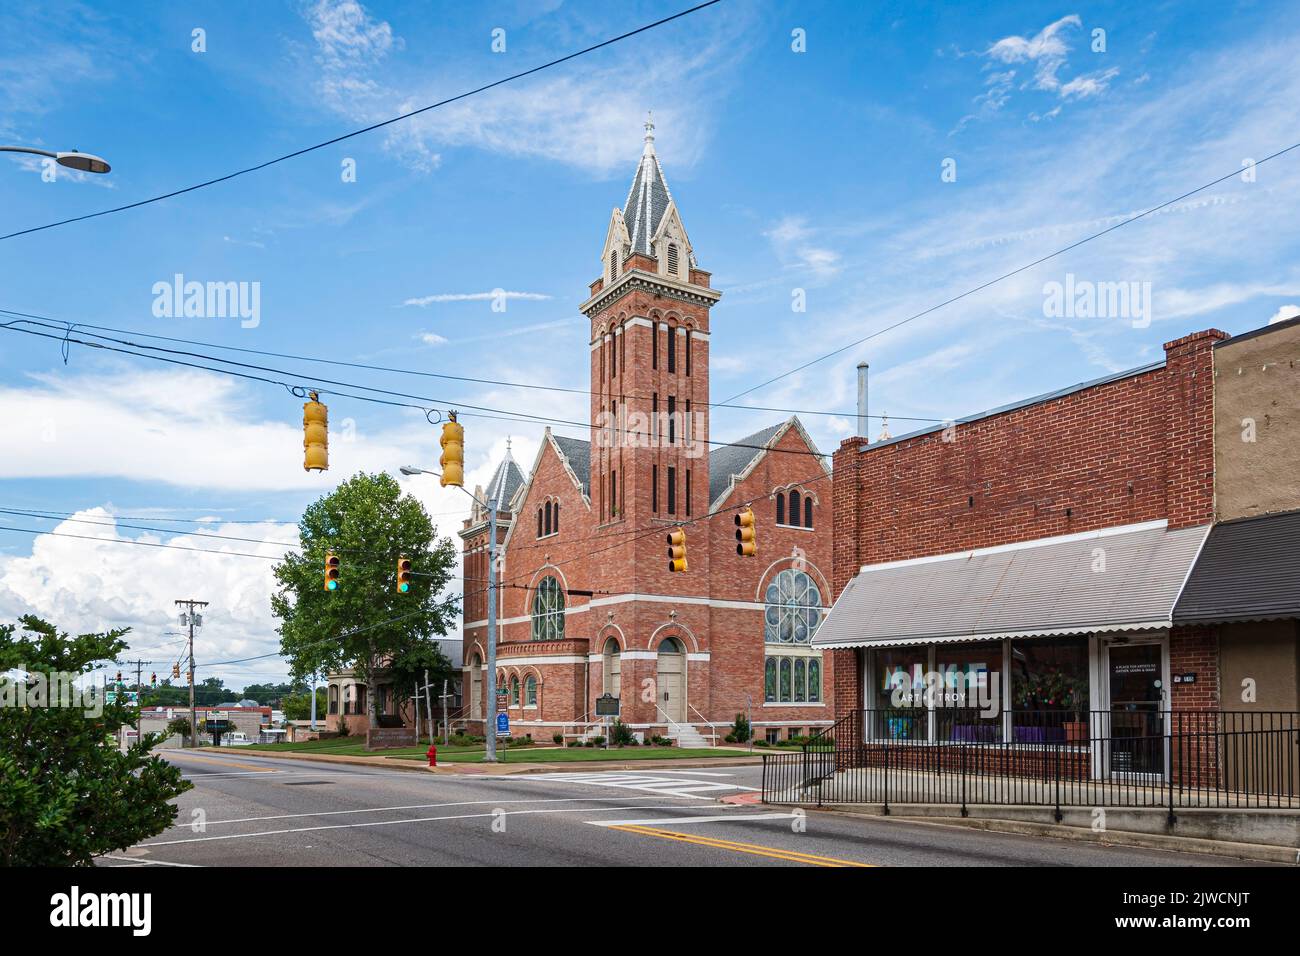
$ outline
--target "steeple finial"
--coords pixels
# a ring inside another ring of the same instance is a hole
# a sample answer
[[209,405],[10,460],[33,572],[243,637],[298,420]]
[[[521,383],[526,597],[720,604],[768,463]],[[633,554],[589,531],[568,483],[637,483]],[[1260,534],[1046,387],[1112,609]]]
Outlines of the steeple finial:
[[652,118],[652,111],[647,110],[647,119],[644,125],[645,131],[644,142],[645,140],[645,152],[654,152],[654,133],[655,125]]

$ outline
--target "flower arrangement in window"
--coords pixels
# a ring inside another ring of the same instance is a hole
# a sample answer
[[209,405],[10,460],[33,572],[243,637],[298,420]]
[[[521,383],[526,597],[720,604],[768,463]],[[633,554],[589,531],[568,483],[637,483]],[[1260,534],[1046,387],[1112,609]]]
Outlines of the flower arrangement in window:
[[1053,668],[1036,673],[1019,675],[1014,683],[1013,706],[1018,710],[1048,709],[1067,710],[1085,710],[1088,705],[1088,683],[1086,679],[1074,676],[1059,668]]

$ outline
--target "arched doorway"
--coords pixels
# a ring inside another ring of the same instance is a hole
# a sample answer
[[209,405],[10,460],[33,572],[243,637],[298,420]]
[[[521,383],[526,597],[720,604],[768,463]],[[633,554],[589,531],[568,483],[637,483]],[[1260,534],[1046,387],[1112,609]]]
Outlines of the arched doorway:
[[658,649],[656,670],[659,716],[680,724],[685,721],[686,659],[682,644],[677,638],[669,637],[662,641]]
[[479,720],[483,719],[483,698],[481,658],[476,654],[471,659],[470,690],[470,719]]

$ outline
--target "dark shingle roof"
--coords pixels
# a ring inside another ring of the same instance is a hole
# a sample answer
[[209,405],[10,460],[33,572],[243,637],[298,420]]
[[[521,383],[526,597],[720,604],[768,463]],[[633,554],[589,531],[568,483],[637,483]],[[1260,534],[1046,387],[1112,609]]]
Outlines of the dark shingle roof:
[[786,422],[780,422],[765,428],[734,443],[716,448],[709,453],[709,497],[710,503],[717,500],[726,488],[732,476],[741,474],[754,458],[760,454],[766,444]]
[[551,435],[552,438],[568,462],[570,467],[578,478],[582,485],[582,490],[584,494],[590,495],[590,442],[579,439],[556,435]]

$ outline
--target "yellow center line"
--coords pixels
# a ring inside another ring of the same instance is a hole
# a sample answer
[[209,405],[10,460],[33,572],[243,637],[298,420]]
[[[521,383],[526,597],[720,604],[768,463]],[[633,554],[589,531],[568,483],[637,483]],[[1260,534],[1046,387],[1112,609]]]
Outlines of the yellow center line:
[[190,754],[183,751],[168,752],[166,756],[183,756],[189,759],[225,766],[254,770],[260,772],[273,773],[280,772],[276,769],[258,765],[223,759],[217,759]]
[[606,828],[638,834],[652,836],[697,845],[818,866],[831,867],[853,867],[872,868],[874,864],[814,855],[772,847],[738,842],[638,825],[613,825]]

